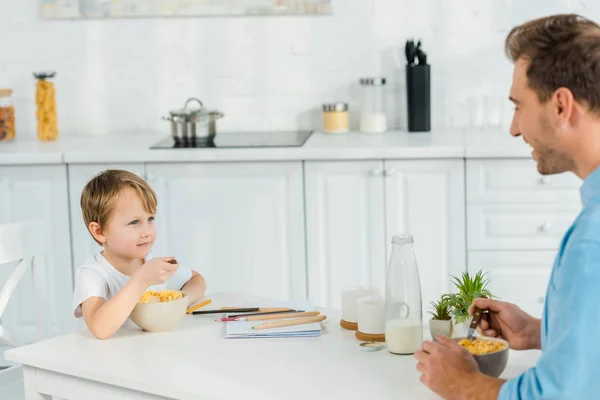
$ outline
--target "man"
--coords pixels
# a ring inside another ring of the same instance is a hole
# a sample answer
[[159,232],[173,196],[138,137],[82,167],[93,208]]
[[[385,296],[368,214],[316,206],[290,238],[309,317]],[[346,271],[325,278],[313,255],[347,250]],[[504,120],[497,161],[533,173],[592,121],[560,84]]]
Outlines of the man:
[[510,132],[513,137],[521,136],[533,149],[532,155],[541,174],[548,175],[571,171],[584,180],[580,192],[584,208],[564,237],[552,270],[542,320],[535,319],[513,304],[487,299],[477,299],[471,307],[471,315],[474,306],[491,311],[486,319],[481,321],[478,331],[485,336],[503,337],[514,350],[541,349],[542,354],[535,366],[516,378],[506,381],[482,375],[469,352],[446,337],[438,337],[435,342],[425,341],[421,350],[415,353],[422,382],[445,399],[564,399],[575,400],[600,399],[600,378],[596,377],[600,361],[600,197],[600,25],[576,15],[557,15],[528,22],[513,29],[506,39],[506,54],[515,63],[510,98],[516,106]]

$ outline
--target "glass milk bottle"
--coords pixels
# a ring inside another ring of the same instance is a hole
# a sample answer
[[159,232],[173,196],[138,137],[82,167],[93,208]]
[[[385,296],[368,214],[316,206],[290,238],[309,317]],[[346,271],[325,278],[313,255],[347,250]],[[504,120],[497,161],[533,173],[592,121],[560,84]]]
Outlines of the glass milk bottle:
[[393,235],[392,244],[392,250],[386,276],[386,290],[385,294],[386,304],[385,315],[386,319],[385,328],[385,338],[388,351],[394,354],[412,354],[421,347],[423,339],[422,305],[420,279],[413,249],[413,235]]

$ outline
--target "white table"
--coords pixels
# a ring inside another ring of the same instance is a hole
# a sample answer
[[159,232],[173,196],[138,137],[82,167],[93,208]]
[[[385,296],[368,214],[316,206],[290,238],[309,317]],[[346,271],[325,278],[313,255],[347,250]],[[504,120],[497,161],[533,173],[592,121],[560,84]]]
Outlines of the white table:
[[[5,358],[24,365],[24,380],[27,400],[49,399],[49,394],[75,400],[115,399],[263,399],[437,399],[438,397],[421,384],[413,356],[395,356],[384,350],[373,352],[361,352],[353,333],[339,327],[339,312],[334,310],[320,310],[328,316],[321,336],[314,338],[247,339],[224,339],[223,324],[214,321],[215,316],[186,316],[176,330],[163,333],[146,333],[129,323],[110,339],[101,341],[84,332],[70,334],[8,351]],[[508,378],[516,376],[533,364],[538,356],[537,352],[512,352],[508,366],[503,377]],[[256,299],[229,293],[220,293],[208,296],[214,300],[210,307],[245,304]]]

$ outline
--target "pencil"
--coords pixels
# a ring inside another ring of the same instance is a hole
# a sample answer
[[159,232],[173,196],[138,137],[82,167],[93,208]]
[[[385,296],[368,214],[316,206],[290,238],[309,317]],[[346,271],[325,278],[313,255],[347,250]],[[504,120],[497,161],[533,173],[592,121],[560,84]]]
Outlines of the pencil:
[[211,303],[212,301],[213,300],[209,299],[205,301],[195,305],[187,309],[186,313],[190,313],[206,305]]
[[326,315],[321,315],[317,316],[303,318],[293,319],[292,320],[275,322],[262,324],[254,326],[252,329],[257,330],[269,329],[274,328],[290,326],[320,322],[326,319]]
[[[261,307],[256,309],[258,310],[256,311],[263,312],[268,312],[287,311],[292,311],[292,309],[290,308],[267,308]],[[236,310],[240,308],[236,307],[222,307],[221,309],[229,313],[233,312],[237,312]]]
[[228,318],[232,318],[245,317],[257,315],[265,315],[274,314],[291,313],[304,312],[304,310],[286,310],[284,311],[280,311],[260,312],[252,313],[232,314],[228,315]]
[[216,310],[211,310],[193,311],[192,313],[193,315],[210,314],[225,314],[233,312],[239,313],[248,312],[257,312],[261,310],[258,308],[241,308],[239,309],[232,309],[224,310],[220,309]]
[[220,320],[221,322],[238,321],[250,321],[267,320],[278,319],[295,318],[302,317],[317,316],[320,314],[317,310],[313,312],[295,312],[282,314],[278,313],[275,313],[267,315],[259,315],[244,316],[224,318]]

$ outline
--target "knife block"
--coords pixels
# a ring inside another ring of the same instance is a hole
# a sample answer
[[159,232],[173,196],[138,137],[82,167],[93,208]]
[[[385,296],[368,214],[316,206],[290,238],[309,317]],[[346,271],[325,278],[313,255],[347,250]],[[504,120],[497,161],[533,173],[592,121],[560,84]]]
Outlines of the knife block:
[[408,123],[408,130],[411,132],[421,132],[430,131],[431,127],[431,105],[430,94],[431,90],[430,69],[430,64],[418,64],[416,65],[406,65],[406,72],[407,101]]

